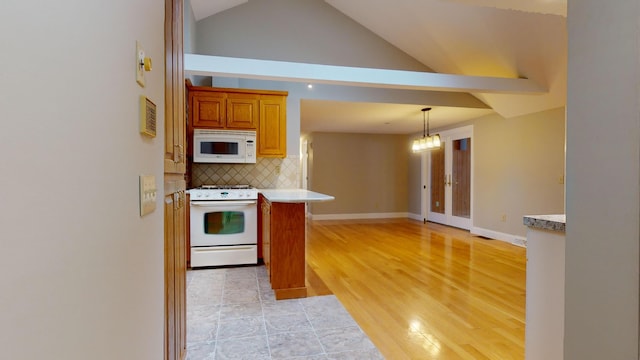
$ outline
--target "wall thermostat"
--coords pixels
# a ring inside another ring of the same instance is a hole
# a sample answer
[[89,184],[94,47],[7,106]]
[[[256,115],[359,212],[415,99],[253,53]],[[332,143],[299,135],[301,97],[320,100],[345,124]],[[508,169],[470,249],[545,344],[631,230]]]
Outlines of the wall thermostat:
[[153,137],[157,136],[156,135],[156,105],[149,99],[144,95],[140,97],[140,133]]

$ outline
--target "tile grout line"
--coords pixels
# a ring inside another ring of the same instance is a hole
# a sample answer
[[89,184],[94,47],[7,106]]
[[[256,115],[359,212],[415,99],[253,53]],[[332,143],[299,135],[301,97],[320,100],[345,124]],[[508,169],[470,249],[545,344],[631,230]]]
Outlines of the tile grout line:
[[320,340],[320,339],[317,332],[315,327],[311,321],[307,312],[307,309],[304,303],[300,302],[304,313],[307,320],[308,321],[315,336],[322,349],[322,353],[316,355],[324,355],[326,358],[328,355],[327,350]]
[[217,358],[217,349],[219,345],[219,339],[218,341],[221,326],[221,322],[222,312],[224,305],[224,296],[226,284],[227,277],[227,273],[225,270],[222,285],[222,290],[220,296],[219,303],[220,303],[218,311],[217,321],[216,328],[216,333],[214,349],[213,354],[213,359]]
[[265,333],[265,338],[267,346],[267,348],[269,352],[269,359],[273,359],[272,354],[267,327],[265,314],[263,298],[261,289],[260,284],[260,279],[258,276],[257,270],[258,268],[255,269],[256,281],[258,296],[258,298],[260,302],[261,312],[262,313],[263,325]]

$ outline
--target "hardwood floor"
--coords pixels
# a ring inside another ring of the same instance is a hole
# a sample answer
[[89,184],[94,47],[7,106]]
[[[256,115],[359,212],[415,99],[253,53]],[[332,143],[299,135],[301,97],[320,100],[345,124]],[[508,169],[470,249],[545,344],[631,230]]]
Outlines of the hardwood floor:
[[309,221],[307,228],[307,279],[310,294],[333,292],[387,359],[524,359],[526,249],[503,242],[476,237],[463,230],[406,219],[389,220],[339,221]]

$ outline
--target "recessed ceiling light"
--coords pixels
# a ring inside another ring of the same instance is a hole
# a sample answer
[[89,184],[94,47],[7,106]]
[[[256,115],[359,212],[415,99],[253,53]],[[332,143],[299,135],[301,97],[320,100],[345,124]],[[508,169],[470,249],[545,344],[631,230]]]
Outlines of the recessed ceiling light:
[[307,85],[308,89],[312,89],[313,88],[313,84],[309,84]]

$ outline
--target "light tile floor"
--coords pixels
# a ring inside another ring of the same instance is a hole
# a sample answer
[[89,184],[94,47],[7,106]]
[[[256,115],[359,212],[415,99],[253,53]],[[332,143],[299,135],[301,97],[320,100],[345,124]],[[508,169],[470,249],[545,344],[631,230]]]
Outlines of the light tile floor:
[[249,359],[254,360],[280,359],[315,360],[340,359],[383,359],[383,357],[334,295],[275,301],[264,266],[189,270],[187,274],[187,360],[198,360]]

